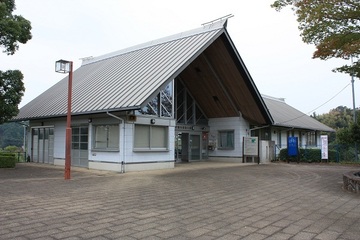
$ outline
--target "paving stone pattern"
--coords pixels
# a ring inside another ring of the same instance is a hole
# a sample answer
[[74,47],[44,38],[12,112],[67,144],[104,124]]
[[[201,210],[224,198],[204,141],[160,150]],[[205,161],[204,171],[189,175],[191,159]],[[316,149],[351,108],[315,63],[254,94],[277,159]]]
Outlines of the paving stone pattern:
[[16,169],[0,169],[0,239],[34,239],[38,240],[53,239],[181,239],[252,239],[320,239],[360,239],[360,195],[342,190],[342,173],[360,168],[348,166],[293,164],[246,165],[218,163],[200,163],[178,164],[175,169],[123,174],[72,168],[72,180],[63,180],[63,169],[59,167],[29,163],[17,165]]

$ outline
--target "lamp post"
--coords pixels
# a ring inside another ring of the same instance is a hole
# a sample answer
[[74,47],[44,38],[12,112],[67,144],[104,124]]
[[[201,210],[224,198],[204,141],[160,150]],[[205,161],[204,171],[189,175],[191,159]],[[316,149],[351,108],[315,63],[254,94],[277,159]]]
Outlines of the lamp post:
[[72,132],[71,127],[71,111],[72,89],[72,83],[73,65],[73,61],[59,60],[55,62],[55,71],[61,73],[69,73],[68,82],[68,93],[67,114],[66,134],[65,147],[65,172],[64,176],[65,180],[71,179],[70,178],[71,156],[71,141],[72,135],[71,137]]
[[[354,124],[357,124],[356,107],[355,104],[355,98],[354,81],[354,75],[352,72],[351,76],[352,92],[353,108],[353,118]],[[357,144],[355,141],[355,159],[356,163],[358,159],[358,153]],[[353,66],[353,58],[351,55],[351,63]]]

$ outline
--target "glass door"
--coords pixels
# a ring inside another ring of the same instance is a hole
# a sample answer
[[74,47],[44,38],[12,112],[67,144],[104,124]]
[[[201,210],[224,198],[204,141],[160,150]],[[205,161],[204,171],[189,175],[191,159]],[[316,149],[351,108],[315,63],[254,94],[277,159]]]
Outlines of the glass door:
[[201,146],[200,141],[201,139],[199,134],[195,135],[191,134],[190,137],[190,160],[194,161],[199,160],[201,160]]

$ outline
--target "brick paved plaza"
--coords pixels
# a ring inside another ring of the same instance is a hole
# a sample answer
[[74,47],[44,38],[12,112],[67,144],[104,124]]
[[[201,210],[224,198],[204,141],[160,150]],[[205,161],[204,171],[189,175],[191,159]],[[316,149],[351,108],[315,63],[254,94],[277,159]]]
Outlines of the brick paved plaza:
[[27,163],[17,165],[17,169],[0,169],[0,239],[183,239],[304,239],[360,239],[360,194],[349,193],[342,189],[342,173],[357,169],[351,166],[344,166],[292,164],[244,165],[225,163],[200,163],[178,164],[176,169],[123,174],[72,168],[72,179],[68,181],[63,180],[63,168],[52,166]]

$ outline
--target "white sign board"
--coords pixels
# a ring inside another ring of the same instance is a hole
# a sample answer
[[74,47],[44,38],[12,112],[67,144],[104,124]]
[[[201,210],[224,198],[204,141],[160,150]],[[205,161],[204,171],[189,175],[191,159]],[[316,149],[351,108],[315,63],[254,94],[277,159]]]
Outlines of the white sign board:
[[243,149],[245,157],[246,156],[258,156],[259,152],[259,146],[258,137],[244,137],[243,141],[244,145],[244,149]]
[[326,135],[321,135],[321,159],[326,159],[327,161],[328,157],[328,136]]

